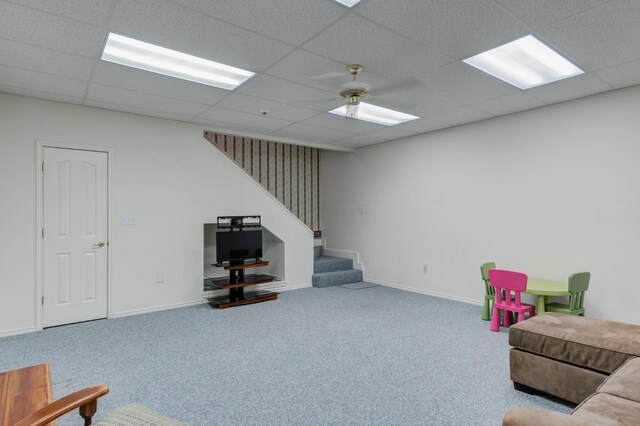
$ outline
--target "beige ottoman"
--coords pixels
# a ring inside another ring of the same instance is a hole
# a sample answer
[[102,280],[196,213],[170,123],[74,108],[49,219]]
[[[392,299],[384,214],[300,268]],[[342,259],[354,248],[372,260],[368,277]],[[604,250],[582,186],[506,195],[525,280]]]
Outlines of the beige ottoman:
[[545,313],[509,327],[510,357],[510,375],[516,389],[527,391],[535,390],[544,392],[574,403],[578,404],[595,392],[605,379],[626,361],[635,356],[640,356],[640,326],[616,322],[555,313]]

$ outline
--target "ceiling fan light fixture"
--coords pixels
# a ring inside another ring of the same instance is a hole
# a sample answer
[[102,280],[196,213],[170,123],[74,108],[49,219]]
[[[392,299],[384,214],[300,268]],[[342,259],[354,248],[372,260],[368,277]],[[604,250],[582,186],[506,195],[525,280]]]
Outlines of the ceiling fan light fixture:
[[232,90],[256,74],[255,73],[162,47],[113,33],[109,33],[101,58],[103,60],[139,69],[216,87],[228,90]]
[[521,89],[527,89],[585,73],[584,71],[532,35],[528,35],[519,39],[463,60],[466,63]]
[[416,116],[389,109],[366,103],[361,102],[357,105],[345,105],[330,111],[329,113],[370,122],[387,126],[392,126],[420,118]]
[[335,0],[336,2],[341,4],[345,6],[350,8],[352,7],[360,1],[361,0]]

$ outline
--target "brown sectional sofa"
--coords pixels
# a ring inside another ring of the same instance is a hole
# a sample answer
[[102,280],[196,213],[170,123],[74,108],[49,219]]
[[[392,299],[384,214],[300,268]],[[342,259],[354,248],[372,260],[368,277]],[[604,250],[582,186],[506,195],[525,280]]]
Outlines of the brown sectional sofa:
[[516,389],[528,391],[541,391],[580,405],[569,415],[531,408],[513,410],[505,416],[504,425],[544,425],[629,424],[640,425],[640,358],[634,358],[640,355],[640,326],[609,321],[555,313],[546,313],[512,326],[509,331],[510,355],[510,374]]
[[585,400],[569,414],[559,413],[537,408],[519,408],[509,411],[503,419],[503,426],[593,426],[624,425],[635,426],[640,425],[640,358],[631,358],[603,382],[595,393]]

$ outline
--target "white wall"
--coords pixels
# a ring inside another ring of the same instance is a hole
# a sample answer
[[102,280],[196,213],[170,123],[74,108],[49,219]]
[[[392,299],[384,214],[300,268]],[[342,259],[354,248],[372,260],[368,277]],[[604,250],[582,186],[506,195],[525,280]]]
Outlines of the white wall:
[[[618,91],[366,148],[350,153],[322,152],[321,187],[333,189],[321,191],[323,232],[328,247],[359,251],[365,266],[365,277],[426,293],[435,293],[465,300],[481,301],[484,291],[479,272],[480,263],[495,260],[499,267],[523,271],[532,276],[565,281],[571,272],[592,271],[592,282],[586,298],[587,315],[640,324],[640,276],[638,267],[640,254],[640,86]],[[360,205],[366,206],[366,214],[359,213]],[[422,269],[425,263],[429,266],[426,275]]]
[[[291,287],[310,285],[312,270],[313,237],[311,231],[221,153],[203,138],[203,128],[197,125],[4,94],[0,94],[0,314],[0,335],[37,328],[35,307],[36,283],[36,203],[36,140],[50,140],[68,143],[112,148],[110,186],[110,232],[111,292],[110,317],[170,306],[178,306],[200,301],[203,288],[203,223],[214,223],[218,215],[260,214],[264,225],[285,242],[286,282]],[[120,215],[135,215],[137,226],[120,226]],[[165,272],[166,284],[155,284],[155,272]]]

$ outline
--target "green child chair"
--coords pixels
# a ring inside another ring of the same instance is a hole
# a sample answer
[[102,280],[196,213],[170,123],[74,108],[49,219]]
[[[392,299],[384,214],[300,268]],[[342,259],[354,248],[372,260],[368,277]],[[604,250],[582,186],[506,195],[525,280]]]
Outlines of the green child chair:
[[545,304],[545,310],[548,312],[553,312],[584,316],[585,311],[584,306],[584,296],[589,287],[590,278],[591,274],[589,272],[573,273],[569,276],[568,285],[568,289],[571,294],[569,297],[569,305],[556,302]]
[[497,265],[493,262],[489,262],[481,265],[481,273],[485,286],[485,292],[483,309],[482,314],[482,320],[487,321],[491,320],[492,305],[495,301],[495,288],[490,285],[489,281],[489,277],[488,273],[489,269],[495,269]]

